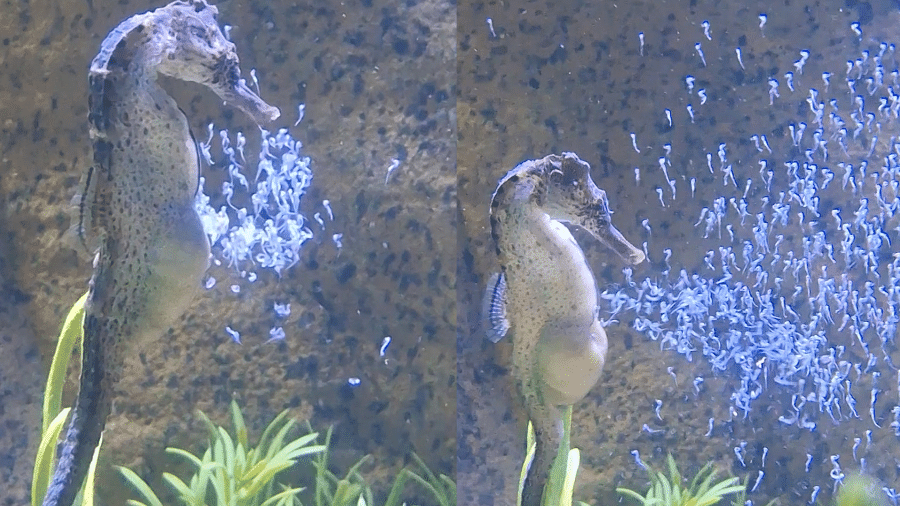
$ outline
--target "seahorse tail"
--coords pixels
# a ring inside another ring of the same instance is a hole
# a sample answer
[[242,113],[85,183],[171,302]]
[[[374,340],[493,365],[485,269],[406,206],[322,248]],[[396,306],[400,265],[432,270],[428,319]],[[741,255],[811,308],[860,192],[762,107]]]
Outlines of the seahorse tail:
[[562,419],[555,408],[543,408],[553,412],[553,417],[544,412],[541,416],[531,417],[535,435],[535,453],[527,473],[523,488],[521,506],[541,506],[544,491],[549,480],[550,473],[561,444],[563,427]]

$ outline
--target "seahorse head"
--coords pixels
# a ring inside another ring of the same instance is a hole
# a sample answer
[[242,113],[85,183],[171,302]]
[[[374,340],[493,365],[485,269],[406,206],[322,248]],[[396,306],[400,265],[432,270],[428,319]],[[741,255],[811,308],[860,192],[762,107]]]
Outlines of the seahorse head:
[[537,206],[553,220],[570,223],[585,229],[630,264],[639,264],[644,260],[645,254],[626,240],[612,224],[609,203],[605,191],[597,187],[590,175],[590,165],[573,153],[564,153],[560,155],[550,155],[542,159],[522,163],[502,179],[494,196],[495,202],[491,204],[495,206],[504,198],[519,199],[528,198],[532,204]]
[[160,73],[182,80],[200,83],[208,87],[228,103],[241,109],[260,124],[275,120],[280,114],[278,109],[267,104],[247,86],[246,82],[241,76],[239,61],[234,44],[226,38],[217,21],[217,9],[203,0],[193,0],[189,2],[176,2],[163,9],[158,9],[150,20],[150,44],[157,60],[157,69]]

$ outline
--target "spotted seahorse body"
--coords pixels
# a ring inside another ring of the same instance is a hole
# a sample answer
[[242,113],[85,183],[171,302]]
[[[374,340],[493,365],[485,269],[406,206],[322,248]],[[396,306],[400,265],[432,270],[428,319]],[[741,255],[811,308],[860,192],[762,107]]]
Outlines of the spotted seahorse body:
[[121,375],[124,357],[131,343],[159,338],[183,312],[197,293],[209,260],[209,244],[194,206],[199,176],[198,153],[185,116],[171,97],[157,83],[158,73],[205,85],[260,123],[276,119],[280,112],[263,101],[242,80],[235,48],[222,33],[216,21],[217,10],[203,0],[181,1],[125,20],[106,37],[90,68],[89,124],[93,148],[93,160],[81,206],[81,228],[97,249],[85,312],[80,388],[53,477],[42,506],[71,506],[80,487],[111,410],[113,387]]
[[605,193],[590,178],[589,165],[570,152],[521,163],[501,179],[491,202],[491,229],[502,272],[491,280],[485,298],[485,306],[491,325],[489,336],[496,341],[511,328],[513,336],[513,371],[526,409],[535,431],[536,451],[525,481],[522,497],[522,506],[539,506],[553,461],[561,443],[563,429],[562,414],[564,407],[581,400],[599,379],[607,351],[607,337],[597,318],[597,294],[595,280],[582,251],[562,221],[581,227],[612,249],[630,265],[644,261],[644,253],[632,245],[613,227]]

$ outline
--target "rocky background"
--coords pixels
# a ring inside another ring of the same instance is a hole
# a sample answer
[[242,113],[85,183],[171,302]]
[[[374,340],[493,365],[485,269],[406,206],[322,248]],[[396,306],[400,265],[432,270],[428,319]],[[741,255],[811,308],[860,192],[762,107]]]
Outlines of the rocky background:
[[[482,291],[490,274],[499,268],[491,245],[488,217],[490,198],[500,177],[524,160],[571,150],[592,165],[593,180],[607,192],[615,226],[634,244],[649,243],[649,261],[634,269],[634,281],[662,278],[664,248],[671,248],[673,270],[683,266],[689,273],[704,272],[703,255],[714,246],[703,241],[703,230],[695,227],[701,209],[724,192],[716,151],[718,143],[728,142],[729,161],[743,178],[759,178],[752,134],[764,134],[784,146],[788,123],[806,121],[804,95],[790,96],[783,73],[794,70],[795,80],[823,90],[821,72],[833,72],[831,95],[843,96],[846,62],[860,57],[860,50],[881,40],[896,41],[897,2],[820,1],[758,2],[683,0],[623,1],[536,1],[531,2],[471,1],[459,3],[458,189],[460,202],[458,311],[460,315],[458,423],[460,504],[513,506],[524,449],[525,417],[509,375],[511,340],[493,345],[484,339],[479,313]],[[820,413],[815,433],[778,422],[779,415],[790,413],[791,393],[770,381],[746,418],[732,408],[730,398],[737,376],[732,369],[716,377],[697,351],[693,363],[635,331],[627,318],[607,326],[609,353],[603,375],[588,397],[574,406],[572,445],[581,449],[581,467],[574,497],[592,504],[618,504],[617,486],[646,491],[647,473],[634,462],[636,449],[644,462],[659,469],[670,451],[686,476],[693,476],[707,461],[753,485],[760,471],[766,472],[756,491],[746,497],[758,505],[780,496],[788,504],[809,502],[814,486],[821,485],[819,499],[826,503],[832,490],[830,455],[839,455],[843,473],[855,472],[861,465],[850,452],[856,438],[862,438],[858,456],[868,458],[868,471],[892,488],[897,482],[895,465],[900,449],[892,429],[876,429],[860,408],[861,419],[835,421]],[[623,280],[622,262],[594,239],[575,230],[602,291]],[[894,370],[887,369],[877,412],[887,424],[893,418],[889,408],[897,402]],[[657,162],[668,142],[672,147],[670,177],[678,183],[678,204],[672,205],[671,194]],[[780,81],[781,101],[770,107],[767,81],[772,76]],[[802,78],[793,65],[805,47],[812,55]],[[869,410],[869,382],[856,395],[862,409]],[[781,248],[802,252],[801,237],[790,236]],[[823,209],[842,204],[851,215],[860,202],[823,202]],[[863,453],[866,429],[874,429],[872,450]],[[713,153],[716,174],[708,172],[705,152]],[[863,33],[860,43],[849,27],[858,20]],[[684,82],[687,75],[697,76],[692,95]],[[756,203],[766,193],[756,185],[750,194]],[[735,450],[743,441],[745,464],[736,459]],[[709,101],[701,108],[698,88],[705,88]],[[698,392],[691,382],[697,375],[706,378]],[[655,188],[663,188],[667,206],[662,208]],[[694,45],[700,41],[707,65],[703,65]],[[693,122],[685,109],[692,102],[698,118]],[[808,473],[803,472],[807,453],[814,456]],[[696,195],[692,200],[689,179],[697,178]],[[761,12],[768,15],[764,31],[759,30]],[[711,38],[705,37],[702,22],[709,21]],[[743,70],[734,51],[743,48]],[[715,418],[715,429],[708,435],[708,418]],[[675,121],[670,125],[663,111],[669,108]],[[646,218],[652,227],[652,235],[641,224]],[[833,138],[828,151],[840,152]],[[880,159],[873,158],[870,167],[881,167]],[[784,189],[772,187],[771,199]],[[803,156],[787,152],[775,156]]]
[[[251,431],[259,430],[284,408],[321,431],[334,424],[334,456],[337,469],[344,470],[366,453],[374,454],[375,466],[364,467],[380,496],[414,450],[437,472],[455,475],[455,240],[455,6],[441,1],[403,2],[356,0],[348,2],[221,2],[219,21],[230,26],[246,77],[256,67],[264,99],[283,110],[277,126],[292,126],[300,103],[305,103],[305,119],[291,130],[312,160],[313,182],[303,204],[308,216],[326,213],[321,201],[329,200],[335,216],[322,231],[313,221],[314,238],[305,246],[303,262],[279,278],[267,275],[237,295],[230,293],[227,268],[213,269],[220,284],[203,295],[169,334],[132,352],[104,438],[104,462],[131,467],[164,491],[156,477],[173,462],[161,452],[168,445],[200,451],[206,434],[195,413],[198,409],[227,425],[229,400],[238,399]],[[65,234],[70,225],[71,200],[90,161],[87,115],[87,67],[107,33],[127,16],[161,6],[159,2],[78,0],[69,2],[13,2],[0,9],[0,216],[0,505],[25,504],[29,497],[31,469],[39,433],[43,383],[63,316],[87,286],[91,259],[73,250]],[[163,83],[185,111],[198,139],[205,138],[206,124],[246,132],[249,146],[259,145],[256,127],[196,85],[167,81]],[[274,302],[292,303],[283,343],[267,343]],[[101,476],[101,495],[107,504],[122,504],[127,495],[108,464]],[[243,345],[235,344],[224,331],[225,324],[241,330]],[[77,371],[72,370],[67,399],[75,398]],[[384,178],[393,158],[401,162],[387,183]],[[385,336],[393,338],[383,358],[378,353]],[[330,238],[343,233],[341,250]]]

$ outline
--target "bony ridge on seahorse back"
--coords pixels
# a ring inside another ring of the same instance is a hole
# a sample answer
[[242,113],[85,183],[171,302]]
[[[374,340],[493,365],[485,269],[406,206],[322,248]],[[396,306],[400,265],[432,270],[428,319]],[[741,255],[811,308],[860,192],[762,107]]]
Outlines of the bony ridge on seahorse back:
[[581,227],[603,243],[630,265],[644,261],[644,253],[627,241],[613,225],[606,195],[591,179],[589,165],[571,152],[521,163],[501,179],[491,201],[491,233],[502,270],[489,280],[483,303],[483,313],[488,324],[488,337],[495,342],[511,330],[513,335],[513,371],[521,397],[535,432],[536,452],[525,479],[521,505],[540,506],[550,470],[562,439],[562,409],[581,400],[596,383],[604,366],[608,345],[605,331],[598,321],[596,282],[582,251],[564,223]]
[[110,414],[114,387],[121,375],[125,354],[130,343],[156,340],[181,316],[198,292],[209,261],[210,245],[194,206],[199,183],[199,152],[184,114],[172,98],[157,83],[158,73],[202,84],[261,124],[276,119],[280,112],[257,96],[242,79],[235,47],[220,30],[216,20],[217,10],[203,0],[177,1],[159,9],[127,19],[109,33],[90,67],[89,123],[93,149],[93,165],[88,172],[79,214],[79,233],[88,234],[97,248],[85,311],[81,377],[75,407],[61,449],[58,464],[43,501],[43,506],[71,506],[86,474],[89,462]]

